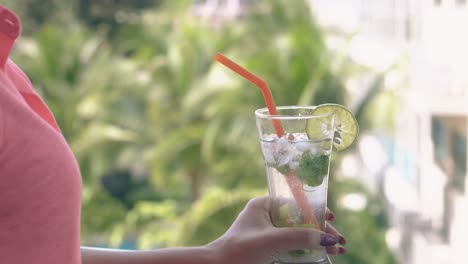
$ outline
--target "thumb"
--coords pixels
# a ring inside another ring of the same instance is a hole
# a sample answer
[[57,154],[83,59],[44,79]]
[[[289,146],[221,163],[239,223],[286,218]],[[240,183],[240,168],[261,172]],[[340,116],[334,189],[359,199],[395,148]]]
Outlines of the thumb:
[[275,228],[269,237],[270,244],[278,251],[284,251],[302,249],[318,248],[332,246],[338,243],[338,238],[315,229],[307,228],[292,228],[287,227],[283,228]]

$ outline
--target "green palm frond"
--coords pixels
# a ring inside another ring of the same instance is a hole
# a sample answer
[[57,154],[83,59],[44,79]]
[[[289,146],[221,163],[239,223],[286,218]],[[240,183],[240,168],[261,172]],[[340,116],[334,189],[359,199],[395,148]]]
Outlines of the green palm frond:
[[[193,245],[202,245],[214,240],[226,231],[226,223],[232,223],[240,211],[251,198],[266,194],[265,190],[250,190],[246,189],[229,191],[218,188],[213,188],[206,191],[202,198],[194,203],[181,217],[178,223],[178,227],[171,240],[168,244],[170,246]],[[210,229],[210,233],[205,231]]]

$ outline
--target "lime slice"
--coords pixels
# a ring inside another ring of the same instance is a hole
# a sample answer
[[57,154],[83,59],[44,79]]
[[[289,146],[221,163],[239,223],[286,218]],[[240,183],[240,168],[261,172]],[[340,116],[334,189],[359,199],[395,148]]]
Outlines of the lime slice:
[[[307,120],[307,125],[306,129],[307,135],[310,141],[315,142],[322,141],[322,140],[327,138],[331,138],[332,133],[334,132],[333,129],[331,121],[331,117],[325,116],[322,118],[312,118]],[[315,112],[312,113],[315,115]]]
[[[347,108],[341,105],[337,104],[323,104],[318,106],[313,110],[312,115],[325,115],[330,113],[334,113],[334,145],[337,150],[340,151],[345,149],[352,145],[356,139],[359,132],[358,124],[352,112]],[[316,120],[312,119],[307,122],[307,130],[308,137],[312,140],[320,135],[324,135],[332,130],[327,124],[318,124]]]

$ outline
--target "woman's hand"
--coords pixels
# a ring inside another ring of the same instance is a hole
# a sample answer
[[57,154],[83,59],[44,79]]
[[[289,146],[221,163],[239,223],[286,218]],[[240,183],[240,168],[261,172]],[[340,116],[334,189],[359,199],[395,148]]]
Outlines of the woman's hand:
[[[275,256],[285,251],[309,248],[326,247],[327,253],[331,255],[342,254],[346,253],[346,250],[337,244],[344,245],[346,242],[342,235],[331,225],[327,224],[326,232],[308,228],[277,228],[272,225],[269,214],[270,205],[270,201],[269,197],[262,197],[253,199],[249,202],[233,224],[223,236],[208,245],[210,249],[220,255],[221,260],[225,264],[243,263],[244,264],[271,264]],[[329,221],[335,221],[335,216],[327,209],[326,218]]]

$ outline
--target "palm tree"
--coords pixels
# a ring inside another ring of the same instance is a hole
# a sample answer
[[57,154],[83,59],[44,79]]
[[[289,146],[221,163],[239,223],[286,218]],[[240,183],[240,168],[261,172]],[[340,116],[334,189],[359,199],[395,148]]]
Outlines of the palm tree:
[[[260,193],[266,186],[253,113],[255,109],[263,106],[263,99],[257,88],[213,62],[215,52],[221,51],[264,78],[269,82],[278,104],[282,105],[297,104],[319,104],[325,102],[346,103],[347,98],[341,76],[331,66],[332,57],[327,52],[322,37],[305,2],[260,1],[247,17],[233,23],[224,24],[221,29],[214,29],[202,24],[196,18],[178,15],[176,21],[170,19],[156,25],[152,24],[143,35],[145,40],[152,40],[159,52],[151,54],[145,45],[139,50],[133,50],[136,58],[143,58],[149,54],[154,57],[149,65],[157,65],[154,71],[155,80],[168,81],[157,86],[164,99],[160,99],[157,132],[160,136],[154,149],[152,162],[156,168],[152,176],[163,186],[171,186],[171,190],[176,190],[178,185],[190,190],[192,194],[170,226],[176,230],[176,234],[183,234],[164,239],[155,235],[144,235],[141,242],[144,247],[167,245],[193,245],[206,243],[221,234],[228,226],[249,195]],[[381,233],[370,215],[357,215],[356,219],[367,219],[369,226],[365,233],[379,238],[374,252],[379,252],[382,263],[392,263],[390,255],[385,248]],[[341,263],[352,263],[352,258],[359,259],[361,264],[372,260],[359,253]],[[261,190],[247,192],[244,197],[235,195],[240,189],[253,187]],[[154,32],[154,27],[165,29],[163,37]],[[168,185],[169,176],[175,173],[179,178]],[[144,231],[153,234],[157,231],[153,227]],[[232,195],[244,198],[231,200]],[[341,70],[345,70],[350,65],[345,65]],[[221,191],[212,186],[221,186]],[[199,193],[208,193],[200,197]],[[210,37],[211,43],[205,42]],[[161,221],[156,227],[161,228]],[[208,225],[210,232],[206,232]]]
[[[153,129],[147,142],[152,142],[148,148],[148,154],[152,180],[158,192],[177,203],[181,210],[172,211],[180,220],[169,219],[172,224],[167,224],[187,236],[174,240],[165,240],[166,245],[180,245],[207,242],[227,228],[227,223],[234,218],[238,208],[257,192],[265,193],[266,180],[255,125],[253,110],[264,106],[263,98],[257,89],[215,63],[213,59],[216,52],[221,51],[235,58],[239,62],[268,80],[279,104],[313,104],[318,97],[341,103],[344,99],[344,88],[330,70],[329,61],[321,35],[305,2],[297,1],[287,4],[281,1],[264,2],[256,5],[248,16],[234,23],[227,23],[217,29],[210,27],[208,22],[192,16],[184,8],[161,10],[146,15],[141,25],[134,26],[117,36],[119,44],[116,49],[128,54],[150,72],[155,84],[147,96],[146,121]],[[224,215],[224,224],[210,235],[197,239],[210,215]],[[231,206],[211,206],[203,194],[221,187],[223,191],[215,191],[217,201]],[[185,217],[202,219],[191,225],[191,231],[174,223],[186,223]],[[197,207],[215,210],[204,216],[194,216],[190,211],[197,211]],[[144,236],[142,244],[152,246],[150,237]],[[164,225],[164,219],[156,218],[157,226]],[[155,239],[153,246],[161,246],[161,239]],[[234,194],[244,189],[250,190],[239,196]],[[221,75],[227,76],[221,84],[218,80]],[[133,226],[133,220],[128,220],[127,226]],[[240,198],[228,201],[232,195]]]

